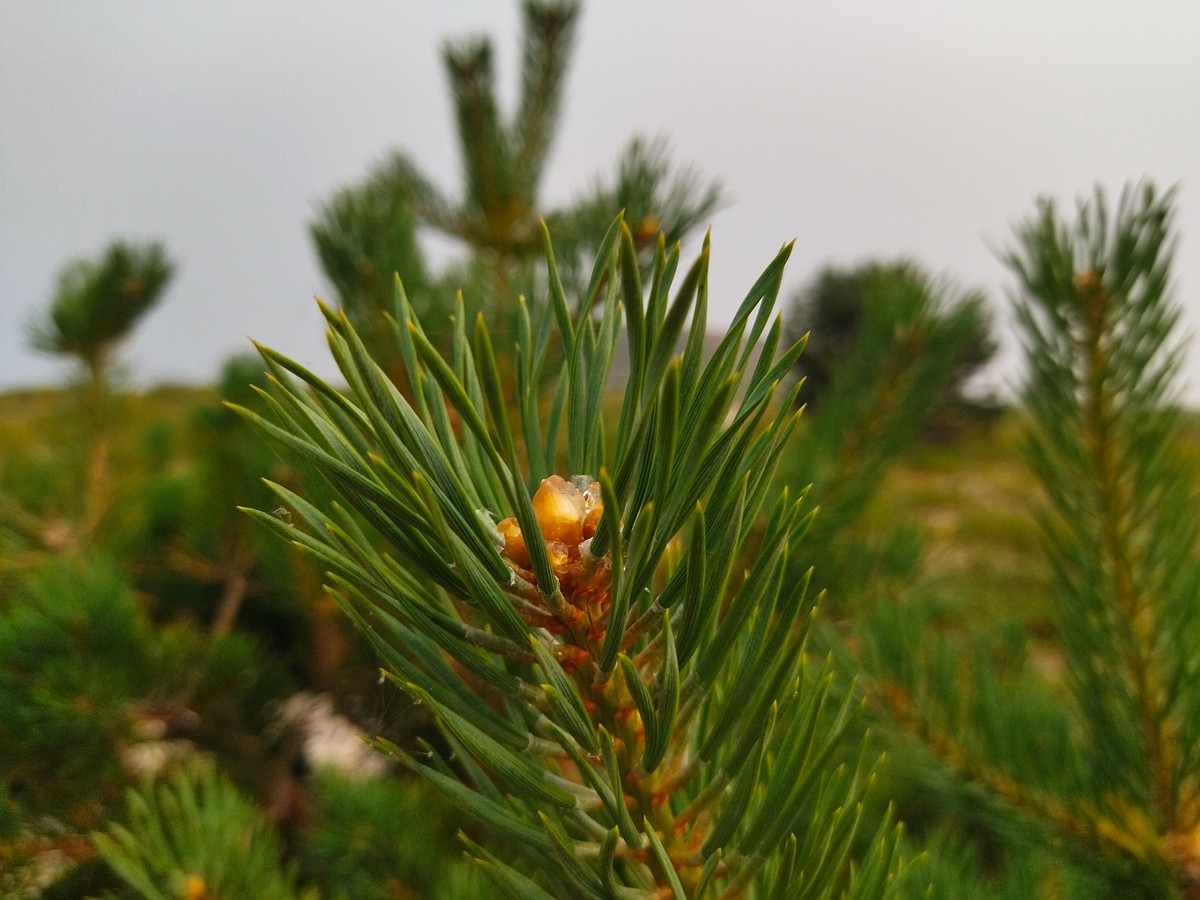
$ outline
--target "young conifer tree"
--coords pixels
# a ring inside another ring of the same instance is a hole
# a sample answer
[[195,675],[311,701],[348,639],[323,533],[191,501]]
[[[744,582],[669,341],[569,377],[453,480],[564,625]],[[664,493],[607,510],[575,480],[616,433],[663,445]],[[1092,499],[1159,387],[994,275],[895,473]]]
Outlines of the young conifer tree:
[[109,245],[100,259],[79,259],[66,266],[60,274],[58,288],[44,319],[30,326],[30,342],[34,349],[45,353],[74,357],[83,365],[94,395],[101,396],[106,389],[114,348],[130,334],[137,322],[159,302],[174,273],[175,266],[159,242],[140,245],[119,241]]
[[1058,857],[1035,881],[1063,896],[1138,898],[1200,897],[1200,621],[1200,526],[1195,461],[1188,458],[1174,379],[1179,368],[1178,307],[1170,300],[1173,198],[1148,184],[1126,190],[1114,212],[1100,190],[1069,221],[1049,200],[1017,231],[1018,245],[1006,258],[1021,284],[1018,316],[1031,365],[1023,403],[1028,417],[1028,459],[1043,488],[1038,522],[1053,572],[1054,594],[1046,598],[1064,678],[1050,688],[1025,674],[1007,675],[988,646],[957,654],[950,641],[921,634],[912,613],[889,613],[869,628],[864,643],[876,694],[901,726],[964,779],[1004,833],[1023,838],[1022,855],[1035,846]]
[[[553,207],[546,203],[541,189],[559,123],[580,8],[577,2],[526,0],[522,5],[522,49],[516,111],[505,117],[496,94],[492,43],[487,37],[447,42],[441,51],[453,102],[462,171],[457,195],[435,184],[405,152],[393,152],[362,181],[339,191],[323,204],[309,230],[320,262],[341,304],[372,355],[389,372],[400,364],[384,320],[391,307],[392,273],[403,271],[408,298],[425,322],[426,334],[439,349],[450,343],[444,324],[452,313],[458,290],[482,306],[502,357],[517,326],[516,298],[523,292],[531,301],[545,293],[533,287],[540,276],[540,221],[549,222],[555,235],[560,275],[567,286],[582,289],[600,238],[615,215],[623,209],[632,229],[646,277],[659,231],[671,242],[682,240],[704,222],[724,198],[719,184],[673,162],[665,139],[632,138],[617,161],[615,178],[599,179],[569,205]],[[420,229],[431,229],[466,249],[466,258],[442,272],[427,270],[418,238]]]
[[962,291],[947,279],[935,279],[913,263],[874,264],[846,272],[824,269],[807,289],[794,297],[785,315],[785,338],[813,334],[792,375],[803,380],[798,399],[807,408],[801,439],[794,443],[784,464],[784,475],[791,484],[810,484],[821,512],[807,538],[824,565],[818,573],[838,613],[845,613],[870,593],[885,591],[884,580],[901,587],[913,581],[912,567],[901,561],[911,540],[903,528],[872,529],[866,534],[848,535],[883,485],[892,465],[952,409],[948,401],[961,385],[961,363],[991,342],[982,295]]
[[579,3],[527,0],[522,5],[523,34],[518,107],[512,116],[504,116],[496,95],[492,42],[485,37],[446,42],[441,51],[453,102],[462,167],[462,189],[456,198],[439,187],[405,153],[396,153],[378,169],[374,179],[380,190],[387,187],[399,194],[417,222],[466,245],[481,273],[486,273],[491,314],[508,322],[514,311],[521,266],[535,256],[541,246],[538,225],[541,217],[539,192],[559,118],[569,60],[579,14]]
[[[715,352],[705,360],[708,245],[671,293],[680,253],[659,240],[648,285],[642,282],[634,236],[619,218],[604,238],[587,289],[572,312],[544,229],[548,295],[536,320],[522,299],[512,356],[516,397],[506,397],[488,327],[457,318],[452,351],[444,357],[432,346],[397,280],[394,338],[405,361],[406,385],[389,383],[346,317],[326,308],[329,344],[350,389],[344,394],[277,351],[261,348],[274,385],[265,395],[273,420],[241,410],[263,433],[322,472],[340,499],[325,510],[280,486],[273,487],[290,513],[249,512],[325,567],[329,592],[377,646],[387,678],[435,714],[445,746],[378,747],[429,781],[511,847],[502,856],[468,842],[469,851],[505,897],[879,897],[898,890],[895,833],[888,823],[862,834],[864,796],[874,763],[866,744],[847,755],[846,734],[859,706],[853,691],[835,689],[829,665],[804,651],[814,612],[808,577],[786,578],[812,515],[802,498],[772,491],[772,473],[798,414],[773,396],[803,347],[781,345],[781,322],[772,313],[790,246],[783,248],[752,287]],[[623,330],[632,365],[617,409],[608,391],[611,363]],[[564,360],[548,397],[540,394],[551,358]],[[690,318],[690,330],[680,356],[675,350]]]
[[85,379],[81,396],[81,420],[87,424],[80,444],[87,445],[87,458],[82,467],[85,481],[78,492],[81,498],[80,520],[70,543],[83,547],[95,536],[112,500],[109,467],[112,392],[110,384],[115,350],[129,336],[139,321],[160,301],[175,272],[175,265],[159,242],[137,244],[116,240],[96,259],[80,258],[68,264],[59,274],[57,290],[45,315],[28,327],[31,347],[41,352],[72,358],[80,363]]

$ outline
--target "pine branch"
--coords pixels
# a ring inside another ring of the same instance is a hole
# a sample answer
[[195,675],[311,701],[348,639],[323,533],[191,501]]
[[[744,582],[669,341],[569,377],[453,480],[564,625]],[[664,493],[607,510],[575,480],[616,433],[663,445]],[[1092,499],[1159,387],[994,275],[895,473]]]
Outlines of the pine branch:
[[[1039,516],[1056,582],[1053,608],[1071,696],[1046,766],[1057,762],[1062,770],[1050,781],[1039,770],[1037,716],[1012,717],[1024,697],[1007,696],[980,648],[969,654],[971,679],[949,647],[911,627],[889,644],[882,627],[867,639],[875,667],[903,680],[882,680],[876,690],[894,721],[978,788],[1061,837],[1076,859],[1107,882],[1161,895],[1193,896],[1200,882],[1195,837],[1200,822],[1195,783],[1197,708],[1195,599],[1200,589],[1200,528],[1196,516],[1197,474],[1180,454],[1180,428],[1172,384],[1180,353],[1172,333],[1178,314],[1169,297],[1171,199],[1147,185],[1126,192],[1113,214],[1099,191],[1070,222],[1062,222],[1053,204],[1042,202],[1037,217],[1018,231],[1019,245],[1006,259],[1019,277],[1023,295],[1017,311],[1029,354],[1030,378],[1024,397],[1029,414],[1029,461],[1041,481],[1045,500]],[[924,647],[919,662],[905,662],[894,652],[899,644]]]
[[492,48],[486,38],[445,45],[443,56],[454,100],[466,183],[465,208],[475,211],[486,220],[506,207],[515,199],[511,193],[511,150],[500,122],[493,81]]
[[[349,386],[348,397],[274,350],[262,354],[276,376],[270,400],[274,420],[239,409],[253,425],[324,473],[343,505],[327,512],[286,491],[277,491],[298,524],[258,511],[250,514],[325,567],[331,594],[377,647],[390,680],[431,710],[469,776],[459,780],[439,756],[426,763],[402,748],[379,745],[497,833],[513,839],[558,895],[664,891],[694,898],[704,883],[730,897],[770,882],[781,892],[830,889],[846,877],[871,759],[834,765],[857,707],[853,691],[834,694],[830,667],[811,668],[802,650],[812,620],[807,578],[789,583],[786,564],[812,519],[799,500],[768,496],[771,476],[796,418],[786,403],[771,413],[775,388],[801,348],[772,349],[750,372],[745,359],[769,319],[790,247],[783,249],[748,293],[725,338],[706,362],[695,334],[672,360],[684,324],[704,325],[708,247],[670,299],[672,256],[659,252],[648,296],[643,295],[632,234],[618,218],[602,241],[589,286],[571,311],[546,237],[548,299],[513,351],[519,396],[506,397],[487,325],[478,319],[472,340],[461,323],[446,357],[429,342],[402,289],[397,295],[396,354],[404,360],[412,401],[381,374],[347,316],[326,309],[330,347]],[[623,327],[629,333],[634,375],[613,417],[606,394],[613,352]],[[504,890],[541,896],[513,871],[484,853],[479,862]],[[561,340],[563,369],[543,420],[546,346]],[[760,509],[769,516],[746,574],[731,578],[733,558],[758,526]],[[783,879],[777,862],[785,851],[790,861]],[[895,840],[886,831],[869,848]]]
[[512,129],[515,170],[514,180],[517,191],[533,205],[560,111],[565,76],[579,14],[579,6],[574,3],[547,3],[530,0],[523,5],[524,23],[524,43],[521,68],[522,80],[520,107]]
[[[1124,195],[1114,220],[1110,218],[1102,193],[1082,207],[1073,232],[1059,224],[1053,205],[1044,204],[1038,222],[1022,231],[1024,254],[1010,257],[1032,299],[1020,311],[1030,337],[1035,371],[1028,396],[1038,427],[1031,440],[1032,458],[1059,516],[1046,523],[1063,592],[1064,644],[1071,659],[1077,693],[1097,750],[1123,778],[1123,790],[1149,805],[1161,828],[1191,827],[1178,819],[1183,756],[1174,697],[1183,700],[1190,692],[1171,677],[1191,648],[1177,644],[1163,624],[1177,604],[1190,602],[1177,589],[1194,583],[1194,573],[1182,578],[1156,561],[1163,546],[1176,548],[1174,562],[1183,573],[1196,571],[1197,527],[1191,514],[1177,515],[1172,495],[1195,496],[1195,484],[1171,448],[1178,439],[1177,417],[1167,406],[1178,358],[1166,345],[1178,314],[1167,304],[1170,202],[1148,187]],[[1067,495],[1066,485],[1083,485],[1080,495]]]

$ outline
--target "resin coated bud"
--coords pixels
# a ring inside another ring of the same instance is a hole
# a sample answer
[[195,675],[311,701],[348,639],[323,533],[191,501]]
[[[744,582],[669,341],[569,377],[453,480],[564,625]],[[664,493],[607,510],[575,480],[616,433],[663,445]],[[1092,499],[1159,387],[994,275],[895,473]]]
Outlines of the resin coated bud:
[[[591,557],[587,542],[594,535],[603,511],[599,483],[586,476],[576,476],[568,480],[555,474],[542,481],[532,499],[532,507],[543,536],[549,562],[564,594],[574,603],[598,605],[592,612],[597,622],[602,615],[602,607],[606,607],[609,580],[607,557],[598,560]],[[516,519],[509,517],[496,524],[496,528],[504,542],[504,556],[520,570],[523,577],[536,583],[533,573],[528,571],[531,564],[528,543]]]

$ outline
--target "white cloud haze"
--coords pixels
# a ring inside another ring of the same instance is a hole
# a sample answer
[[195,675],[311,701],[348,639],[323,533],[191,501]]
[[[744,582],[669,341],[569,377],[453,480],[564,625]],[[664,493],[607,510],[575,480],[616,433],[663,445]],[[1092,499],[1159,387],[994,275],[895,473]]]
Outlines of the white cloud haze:
[[[713,218],[712,318],[725,320],[781,243],[798,238],[784,293],[793,290],[822,265],[909,254],[931,269],[987,290],[998,308],[1012,282],[994,253],[1043,192],[1068,204],[1100,183],[1115,196],[1125,182],[1145,176],[1180,187],[1176,290],[1191,331],[1200,323],[1200,5],[1188,0],[1142,2],[890,2],[593,2],[585,7],[563,118],[544,189],[547,202],[567,200],[612,165],[633,132],[669,135],[677,158],[723,180],[733,202]],[[58,270],[72,257],[97,254],[113,238],[161,239],[180,264],[177,280],[123,352],[140,383],[213,380],[222,360],[257,338],[327,372],[322,324],[311,297],[328,294],[305,231],[317,203],[391,148],[403,147],[447,189],[459,185],[457,147],[439,49],[445,38],[485,32],[494,38],[502,99],[514,97],[520,15],[515,2],[199,2],[6,0],[0,14],[0,387],[62,381],[65,366],[28,351],[24,325],[49,303]],[[1200,348],[1188,356],[1189,400],[1200,401]]]

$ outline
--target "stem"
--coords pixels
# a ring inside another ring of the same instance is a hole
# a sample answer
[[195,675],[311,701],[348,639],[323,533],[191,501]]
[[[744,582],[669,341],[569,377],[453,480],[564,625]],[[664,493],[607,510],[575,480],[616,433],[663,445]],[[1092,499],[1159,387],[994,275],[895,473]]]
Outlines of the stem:
[[[633,713],[634,703],[621,679],[609,679],[598,685],[593,682],[593,665],[583,666],[577,676],[577,683],[595,705],[595,718],[614,738],[624,791],[630,799],[635,823],[642,815],[660,837],[681,881],[689,895],[695,888],[701,869],[688,862],[686,834],[676,827],[677,820],[671,811],[667,792],[657,770],[646,775],[639,775],[638,748],[644,745],[644,734],[640,720]],[[657,862],[652,858],[645,858],[652,870],[657,868]],[[667,884],[664,879],[658,883],[661,888]]]
[[1133,492],[1121,472],[1118,441],[1110,422],[1115,400],[1106,388],[1111,375],[1111,356],[1105,340],[1111,326],[1109,296],[1105,289],[1096,287],[1086,299],[1084,341],[1086,364],[1084,423],[1095,472],[1101,523],[1101,551],[1110,576],[1117,613],[1126,631],[1121,637],[1123,660],[1134,691],[1137,722],[1147,754],[1152,791],[1152,803],[1163,825],[1175,824],[1176,802],[1172,785],[1176,757],[1164,731],[1165,714],[1159,686],[1163,683],[1158,673],[1153,648],[1158,622],[1151,601],[1138,587],[1128,525],[1136,520]]
[[109,455],[111,418],[110,413],[111,396],[108,388],[107,369],[107,356],[101,348],[82,357],[89,377],[84,396],[84,421],[88,423],[89,432],[82,515],[78,537],[80,543],[89,544],[97,531],[110,503]]
[[1077,816],[1062,802],[1039,793],[1034,793],[1003,771],[978,759],[948,732],[933,725],[922,716],[912,698],[902,686],[894,682],[885,682],[871,692],[872,702],[890,712],[893,722],[906,733],[916,738],[920,743],[952,769],[962,773],[1015,809],[1034,820],[1051,825],[1059,832],[1090,848],[1104,840],[1086,816]]
[[211,629],[213,636],[222,637],[231,632],[243,602],[249,591],[250,581],[249,575],[253,564],[236,564],[227,572],[223,588]]

